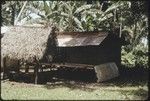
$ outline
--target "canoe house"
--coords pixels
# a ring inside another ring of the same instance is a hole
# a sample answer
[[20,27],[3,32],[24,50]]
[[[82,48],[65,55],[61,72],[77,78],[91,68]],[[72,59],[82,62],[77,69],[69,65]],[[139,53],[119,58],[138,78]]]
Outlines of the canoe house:
[[55,61],[59,62],[76,63],[85,64],[89,64],[96,65],[109,62],[114,62],[119,66],[121,63],[121,46],[123,45],[121,42],[121,40],[117,35],[106,32],[60,32],[57,36],[57,56]]

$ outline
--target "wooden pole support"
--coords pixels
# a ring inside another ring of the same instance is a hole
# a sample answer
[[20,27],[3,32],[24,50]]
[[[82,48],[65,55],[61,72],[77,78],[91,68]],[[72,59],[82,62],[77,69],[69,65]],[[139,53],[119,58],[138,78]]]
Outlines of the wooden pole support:
[[38,75],[39,73],[38,74],[39,70],[40,65],[38,60],[37,62],[36,56],[35,58],[36,66],[35,64],[34,69],[35,81],[34,80],[35,84],[38,84]]
[[28,73],[29,71],[29,65],[25,65],[25,73]]
[[37,62],[37,66],[36,64],[34,70],[35,78],[35,84],[38,84],[38,76],[39,64]]
[[18,60],[17,67],[17,68],[16,72],[19,73],[20,71],[20,60]]

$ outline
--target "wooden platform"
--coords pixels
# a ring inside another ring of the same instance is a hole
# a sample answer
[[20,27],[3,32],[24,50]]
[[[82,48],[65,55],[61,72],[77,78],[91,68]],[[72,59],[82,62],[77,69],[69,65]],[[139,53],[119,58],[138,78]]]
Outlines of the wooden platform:
[[[50,70],[61,68],[71,68],[75,69],[79,68],[86,69],[94,69],[94,67],[95,65],[84,64],[70,63],[34,63],[30,64],[26,64],[25,66],[19,68],[18,72],[15,73],[18,73],[22,71],[26,74],[29,74],[29,70],[33,70],[32,71],[33,74],[34,72],[35,84],[38,84],[39,72],[44,72],[42,71],[47,69]],[[4,77],[3,78],[4,80]]]
[[[83,64],[71,63],[40,63],[41,67],[40,65],[41,69],[43,66],[46,66],[50,68],[57,68],[62,67],[75,68],[92,68],[96,65]],[[31,64],[34,65],[36,64]]]
[[69,63],[53,63],[52,66],[60,67],[64,67],[75,68],[93,68],[95,66],[93,65],[83,64]]

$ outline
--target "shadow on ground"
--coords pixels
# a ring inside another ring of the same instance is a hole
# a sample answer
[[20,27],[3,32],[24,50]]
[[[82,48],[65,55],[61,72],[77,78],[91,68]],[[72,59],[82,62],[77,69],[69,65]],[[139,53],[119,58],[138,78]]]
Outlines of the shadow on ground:
[[148,68],[142,68],[138,67],[140,68],[132,67],[134,68],[129,68],[122,66],[123,67],[119,68],[120,76],[118,78],[107,81],[108,84],[111,83],[117,86],[121,86],[119,87],[126,86],[134,86],[143,85],[148,82],[148,74],[149,76],[148,72]]
[[[80,89],[88,91],[90,91],[95,90],[86,85],[99,86],[116,86],[120,87],[131,86],[139,86],[145,85],[148,81],[148,68],[139,68],[133,67],[135,68],[129,68],[122,66],[123,67],[119,68],[120,76],[116,78],[110,80],[102,83],[96,83],[96,78],[95,74],[94,69],[73,69],[67,68],[50,71],[44,72],[39,73],[39,79],[38,83],[40,84],[44,84],[44,86],[48,89],[52,89],[63,86],[68,87],[71,89]],[[21,74],[16,78],[14,79],[10,79],[18,82],[33,83],[34,83],[34,75],[32,74],[27,75],[25,74]]]

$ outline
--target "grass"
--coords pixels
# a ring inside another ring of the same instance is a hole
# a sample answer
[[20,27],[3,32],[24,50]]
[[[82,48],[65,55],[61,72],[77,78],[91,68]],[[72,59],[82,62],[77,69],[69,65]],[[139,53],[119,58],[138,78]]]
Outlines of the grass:
[[147,99],[147,96],[148,88],[146,85],[142,86],[125,87],[109,86],[101,86],[88,84],[83,86],[84,90],[79,88],[77,89],[73,89],[70,87],[63,86],[63,85],[60,81],[60,85],[53,87],[47,87],[51,85],[38,85],[22,83],[12,82],[8,81],[6,82],[2,82],[1,85],[2,83],[1,95],[2,99],[7,100],[17,99],[18,100],[84,100],[125,100],[142,100]]
[[[148,85],[147,87],[148,77],[147,72],[141,70],[135,69],[136,70],[130,69],[125,69],[119,74],[121,74],[119,77],[106,82],[101,83],[97,83],[91,80],[92,78],[88,77],[90,74],[90,72],[85,72],[68,71],[70,72],[66,71],[63,70],[63,74],[61,71],[57,72],[59,74],[54,73],[51,72],[52,77],[56,78],[54,79],[49,79],[51,80],[46,83],[48,84],[43,84],[35,85],[31,83],[33,82],[27,83],[23,81],[16,82],[12,81],[1,81],[1,95],[2,99],[7,100],[13,100],[11,99],[18,100],[144,100],[148,98]],[[46,77],[49,77],[46,73]],[[47,78],[42,77],[46,80]],[[91,79],[86,79],[89,78]]]

